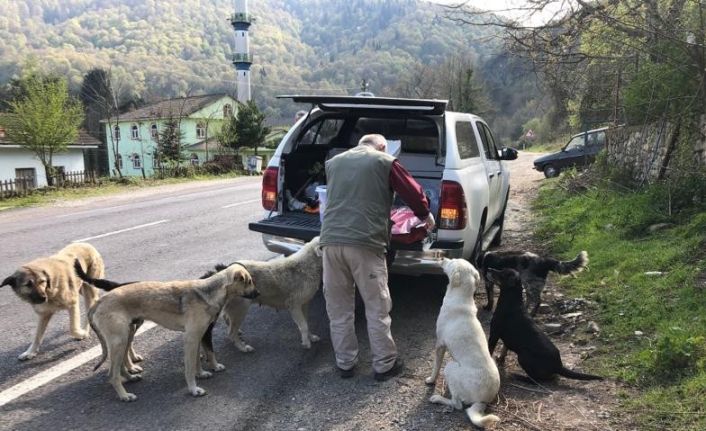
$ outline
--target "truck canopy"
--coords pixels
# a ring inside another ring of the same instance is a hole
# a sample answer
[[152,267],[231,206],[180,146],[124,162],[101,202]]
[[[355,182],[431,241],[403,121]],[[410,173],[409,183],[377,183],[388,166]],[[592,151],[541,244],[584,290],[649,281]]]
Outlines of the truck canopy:
[[296,103],[305,103],[314,105],[323,111],[328,112],[349,112],[353,110],[364,110],[394,112],[398,112],[408,115],[412,114],[421,115],[442,115],[446,110],[448,100],[426,99],[415,99],[372,97],[348,96],[306,95],[282,95],[276,97],[282,99],[290,99]]

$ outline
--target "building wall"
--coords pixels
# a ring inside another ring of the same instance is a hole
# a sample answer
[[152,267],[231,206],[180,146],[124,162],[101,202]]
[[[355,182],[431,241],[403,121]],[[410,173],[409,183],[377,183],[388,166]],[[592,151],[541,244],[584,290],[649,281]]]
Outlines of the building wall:
[[[142,121],[120,121],[118,125],[120,129],[120,139],[118,143],[118,149],[123,161],[122,174],[126,176],[135,176],[142,175],[142,169],[134,167],[133,162],[130,157],[135,154],[139,155],[147,176],[152,176],[154,172],[154,152],[157,146],[156,140],[151,137],[151,129],[153,124],[157,125],[159,133],[165,128],[166,120],[144,120]],[[182,146],[187,159],[191,153],[197,153],[200,163],[206,162],[205,150],[193,150],[186,148],[205,139],[197,136],[197,124],[201,122],[206,126],[206,134],[208,138],[215,136],[221,129],[223,122],[223,107],[229,103],[234,110],[237,103],[232,99],[225,96],[223,98],[207,106],[187,117],[181,119],[180,127],[182,134]],[[111,138],[111,127],[105,122],[108,143],[109,163],[109,169],[112,176],[117,174],[114,170],[114,164],[115,156],[113,152],[113,142]],[[132,125],[138,126],[139,136],[136,140],[132,138]],[[216,152],[214,147],[213,150],[209,149],[208,159],[212,160]]]
[[[676,144],[679,131],[675,124],[659,121],[641,126],[614,128],[607,130],[607,154],[609,163],[627,171],[637,181],[648,182],[659,180],[668,171],[670,162],[674,159],[670,156]],[[702,116],[700,126],[702,136],[689,144],[693,146],[694,160],[700,163],[702,167],[706,167],[706,124],[706,116]]]
[[[34,168],[38,187],[43,187],[47,185],[47,181],[43,165],[31,152],[20,148],[0,148],[0,181],[15,179],[15,168]],[[66,152],[53,155],[53,166],[63,166],[66,172],[73,171],[84,171],[84,158],[82,149],[70,149]]]

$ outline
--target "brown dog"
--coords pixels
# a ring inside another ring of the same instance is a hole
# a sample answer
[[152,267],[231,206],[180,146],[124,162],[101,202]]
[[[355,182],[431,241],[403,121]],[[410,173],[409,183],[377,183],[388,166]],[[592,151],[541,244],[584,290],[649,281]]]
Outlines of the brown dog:
[[141,379],[139,375],[133,375],[125,371],[124,363],[129,362],[128,349],[134,335],[134,328],[144,320],[149,320],[169,329],[185,332],[184,341],[184,354],[185,376],[189,392],[194,396],[202,396],[207,392],[196,385],[196,377],[207,378],[213,374],[202,369],[199,360],[199,344],[203,345],[210,368],[218,372],[226,368],[217,362],[209,340],[203,338],[206,331],[217,318],[226,301],[236,296],[253,298],[259,295],[248,272],[242,265],[234,264],[206,279],[162,282],[149,281],[120,284],[100,279],[92,279],[80,270],[79,275],[87,282],[96,285],[109,285],[110,291],[101,298],[88,314],[89,322],[100,339],[103,355],[95,370],[110,356],[109,380],[122,401],[134,401],[137,397],[124,389],[123,382]]
[[98,251],[88,243],[75,243],[67,246],[52,256],[36,259],[22,266],[11,275],[3,280],[0,286],[9,285],[22,301],[29,302],[39,317],[39,321],[33,342],[26,351],[19,355],[18,360],[26,360],[34,358],[37,354],[48,323],[55,312],[64,309],[69,311],[71,336],[79,341],[88,335],[88,322],[81,328],[80,315],[79,294],[83,295],[85,306],[87,310],[94,305],[98,297],[98,291],[92,286],[84,283],[76,275],[73,267],[75,259],[79,261],[93,277],[100,278],[104,277],[104,263]]

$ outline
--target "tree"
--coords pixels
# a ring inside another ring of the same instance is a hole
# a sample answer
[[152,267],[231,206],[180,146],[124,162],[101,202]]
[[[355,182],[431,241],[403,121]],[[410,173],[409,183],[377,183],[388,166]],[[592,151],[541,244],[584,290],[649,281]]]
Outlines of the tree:
[[21,98],[10,103],[11,115],[4,118],[7,137],[10,141],[33,152],[43,165],[47,179],[48,185],[52,186],[54,174],[53,157],[55,153],[66,151],[68,145],[74,143],[78,135],[79,128],[83,120],[83,109],[80,103],[69,96],[66,80],[33,74],[25,78],[21,85],[26,94]]
[[220,148],[225,149],[229,149],[236,153],[237,153],[239,148],[238,143],[236,123],[236,116],[231,116],[224,119],[224,122],[220,130],[216,136],[216,138]]
[[477,114],[486,114],[490,109],[490,104],[483,88],[475,77],[473,65],[469,55],[458,54],[437,65],[426,65],[418,62],[407,77],[401,80],[396,92],[404,97],[421,98],[439,98],[449,100],[449,109]]
[[158,136],[158,141],[154,156],[160,165],[166,163],[172,166],[179,166],[181,162],[185,159],[181,145],[181,141],[183,138],[183,133],[181,130],[179,120],[172,117],[166,120],[162,129]]
[[257,155],[257,148],[265,139],[270,132],[270,128],[265,126],[264,123],[266,116],[259,109],[254,101],[251,100],[244,104],[240,104],[235,118],[236,142],[236,148],[247,147],[253,148]]
[[590,126],[599,121],[619,123],[626,117],[634,123],[669,117],[677,119],[688,113],[703,114],[706,110],[706,25],[703,2],[680,0],[612,0],[598,1],[526,0],[522,6],[523,16],[539,15],[552,9],[560,11],[540,25],[536,25],[484,16],[482,12],[460,6],[448,8],[450,19],[472,26],[492,26],[504,29],[506,47],[517,56],[531,60],[549,91],[575,125]]
[[[89,71],[84,77],[82,85],[79,93],[79,97],[85,108],[85,117],[83,126],[89,134],[94,136],[107,145],[108,140],[106,135],[105,128],[100,122],[108,117],[112,114],[111,103],[106,103],[112,99],[112,91],[109,72],[103,69],[95,68]],[[87,155],[91,163],[95,165],[99,173],[103,175],[107,174],[106,170],[108,165],[107,149],[101,148],[97,150],[89,150]]]

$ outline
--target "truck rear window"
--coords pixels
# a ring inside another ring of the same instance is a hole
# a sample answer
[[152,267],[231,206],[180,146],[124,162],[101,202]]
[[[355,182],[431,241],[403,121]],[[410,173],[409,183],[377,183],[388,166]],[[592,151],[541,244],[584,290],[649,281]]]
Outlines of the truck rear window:
[[382,134],[387,140],[400,140],[403,153],[437,154],[439,146],[439,140],[438,131],[435,123],[431,121],[420,119],[380,118],[376,118],[360,117],[356,122],[353,134],[351,135],[350,146],[355,146],[360,138],[364,135],[373,133]]

